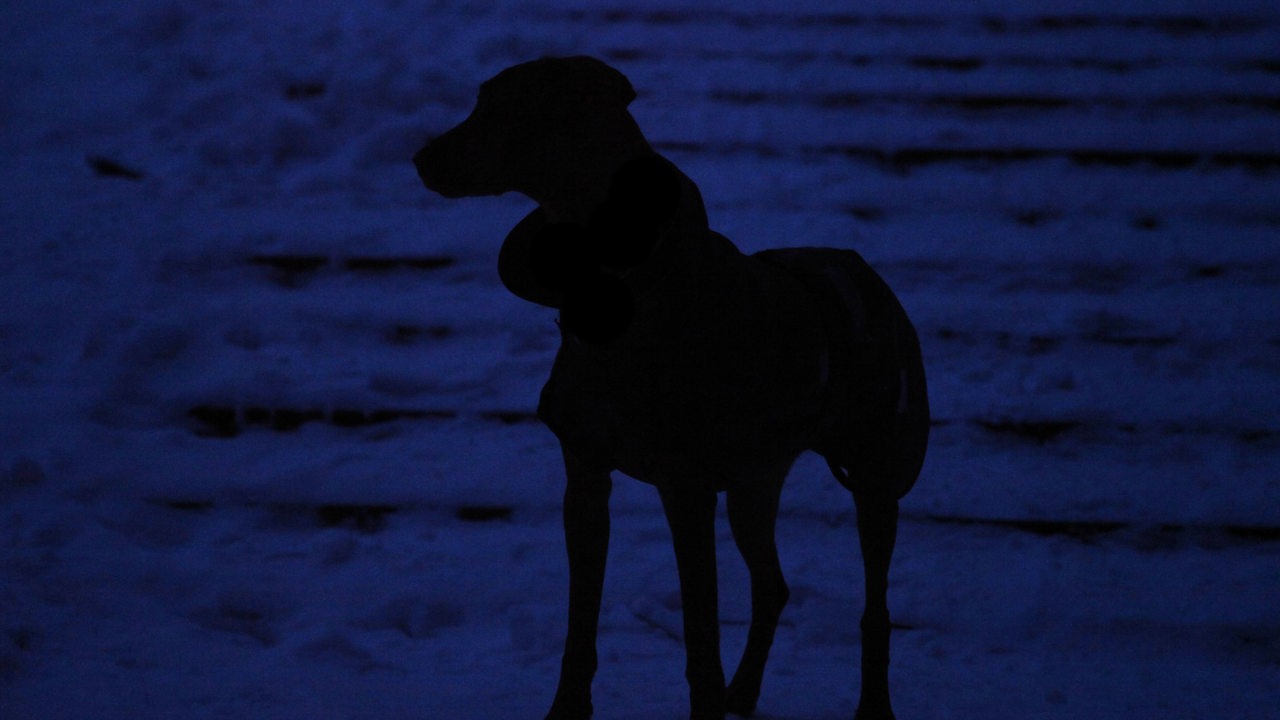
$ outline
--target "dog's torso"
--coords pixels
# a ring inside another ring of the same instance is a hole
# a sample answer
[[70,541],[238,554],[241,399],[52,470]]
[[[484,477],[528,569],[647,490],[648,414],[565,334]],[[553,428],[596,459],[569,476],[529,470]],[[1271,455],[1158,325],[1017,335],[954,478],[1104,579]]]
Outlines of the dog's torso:
[[[861,299],[842,300],[834,282],[843,264],[866,266],[855,252],[832,250],[785,250],[745,256],[727,239],[709,229],[697,186],[682,176],[681,208],[651,257],[625,277],[635,296],[635,317],[629,329],[610,344],[587,344],[562,327],[562,343],[539,403],[538,415],[573,454],[651,483],[711,483],[721,490],[736,476],[762,464],[786,461],[803,451],[835,444],[854,416],[885,415],[879,408],[850,408],[851,401],[865,404],[878,393],[849,385],[856,368],[865,378],[879,351],[869,333]],[[881,395],[895,399],[899,374],[895,368],[875,375],[871,384],[887,388]],[[535,211],[512,233],[534,232],[542,220]],[[819,268],[829,265],[836,275],[825,277]]]
[[698,283],[676,297],[640,298],[635,327],[607,347],[585,343],[566,332],[539,406],[539,416],[575,452],[652,483],[710,481],[718,487],[744,467],[787,457],[803,450],[823,420],[828,349],[815,299],[784,275],[772,272],[747,258],[721,238],[707,238],[726,252],[702,273]]

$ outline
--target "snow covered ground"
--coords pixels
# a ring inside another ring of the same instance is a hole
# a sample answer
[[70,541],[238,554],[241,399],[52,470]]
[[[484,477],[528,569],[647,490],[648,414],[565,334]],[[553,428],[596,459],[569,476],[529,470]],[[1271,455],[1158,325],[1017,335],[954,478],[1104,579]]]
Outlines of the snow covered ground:
[[[447,202],[422,190],[407,158],[424,140],[465,116],[478,83],[509,64],[548,54],[596,54],[621,68],[641,92],[632,110],[651,139],[701,185],[713,225],[747,249],[812,244],[856,247],[884,273],[918,323],[938,422],[923,478],[908,499],[889,591],[896,623],[892,685],[899,718],[1278,718],[1280,699],[1280,13],[1272,2],[1037,0],[680,3],[669,0],[531,3],[435,0],[99,3],[26,0],[0,8],[0,238],[0,718],[540,718],[554,689],[565,601],[558,450],[531,413],[558,341],[550,314],[505,294],[494,269],[501,237],[531,206],[520,197]],[[784,497],[779,540],[792,592],[758,713],[769,720],[850,718],[855,702],[860,573],[851,502],[812,457],[798,465]],[[676,574],[653,490],[619,480],[595,702],[601,720],[678,718],[686,711]],[[726,659],[731,668],[746,634],[745,575],[723,525],[721,556]]]

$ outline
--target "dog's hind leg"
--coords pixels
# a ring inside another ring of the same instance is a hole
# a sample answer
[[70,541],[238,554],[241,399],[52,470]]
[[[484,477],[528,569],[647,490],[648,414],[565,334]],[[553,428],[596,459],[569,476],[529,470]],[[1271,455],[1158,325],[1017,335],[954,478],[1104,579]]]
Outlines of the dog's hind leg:
[[890,720],[894,717],[891,707],[888,683],[890,620],[887,604],[888,571],[896,539],[899,507],[897,497],[892,493],[881,490],[866,489],[854,491],[860,544],[862,549],[865,579],[865,607],[861,622],[862,648],[861,671],[862,685],[856,720]]
[[546,720],[586,720],[592,716],[591,684],[598,665],[596,641],[610,529],[608,506],[612,483],[608,470],[583,463],[565,450],[567,484],[564,497],[563,516],[570,577],[568,630],[557,691]]
[[747,717],[754,711],[760,692],[764,669],[781,613],[789,597],[789,591],[780,566],[775,539],[775,529],[781,490],[792,461],[768,467],[754,477],[743,478],[729,488],[726,494],[728,516],[735,543],[748,568],[751,587],[751,619],[747,642],[741,660],[727,690],[726,705],[728,712]]
[[664,510],[672,532],[680,584],[686,652],[686,672],[690,693],[691,720],[723,720],[725,713],[725,684],[720,652],[715,536],[715,510],[717,500],[715,490],[674,485],[659,488]]

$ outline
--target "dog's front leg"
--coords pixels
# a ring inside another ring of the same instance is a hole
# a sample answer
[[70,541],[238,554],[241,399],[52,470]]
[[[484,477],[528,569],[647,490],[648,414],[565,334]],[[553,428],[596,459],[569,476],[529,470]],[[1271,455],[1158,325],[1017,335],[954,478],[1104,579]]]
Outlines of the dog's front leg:
[[672,532],[681,590],[686,656],[686,677],[689,683],[692,720],[722,720],[725,716],[725,683],[720,653],[714,520],[717,498],[712,490],[664,487],[660,489],[664,510]]
[[592,716],[591,685],[597,666],[596,641],[610,529],[608,503],[612,485],[609,469],[585,464],[564,450],[567,481],[563,505],[563,517],[570,578],[568,627],[558,688],[546,720],[585,720]]

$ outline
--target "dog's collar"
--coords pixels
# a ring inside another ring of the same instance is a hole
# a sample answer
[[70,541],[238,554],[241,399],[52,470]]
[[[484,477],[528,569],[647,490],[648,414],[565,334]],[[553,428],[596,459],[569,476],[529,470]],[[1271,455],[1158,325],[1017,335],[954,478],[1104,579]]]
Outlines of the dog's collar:
[[[550,222],[542,208],[537,208],[524,217],[508,234],[500,251],[498,263],[499,276],[506,288],[520,298],[550,308],[561,309],[563,304],[563,291],[546,285],[538,281],[533,270],[532,249],[534,239]],[[660,270],[656,276],[653,269],[646,268],[644,262],[637,266],[618,272],[601,269],[628,282],[628,286],[647,286],[653,280],[666,274]]]
[[545,286],[537,281],[533,272],[532,247],[534,236],[549,222],[542,208],[536,208],[522,219],[508,234],[501,247],[498,262],[499,276],[506,288],[520,298],[543,306],[559,309],[563,301],[562,292]]
[[[506,288],[516,296],[542,306],[561,309],[563,304],[563,290],[546,286],[535,277],[532,250],[535,236],[551,222],[540,206],[528,214],[509,232],[502,245],[498,261],[499,276]],[[638,295],[659,282],[673,270],[673,264],[688,261],[687,257],[672,256],[673,248],[667,243],[674,239],[679,243],[691,239],[690,234],[698,235],[709,232],[705,210],[700,192],[692,180],[680,173],[680,206],[671,225],[663,230],[662,236],[648,260],[619,274]]]

